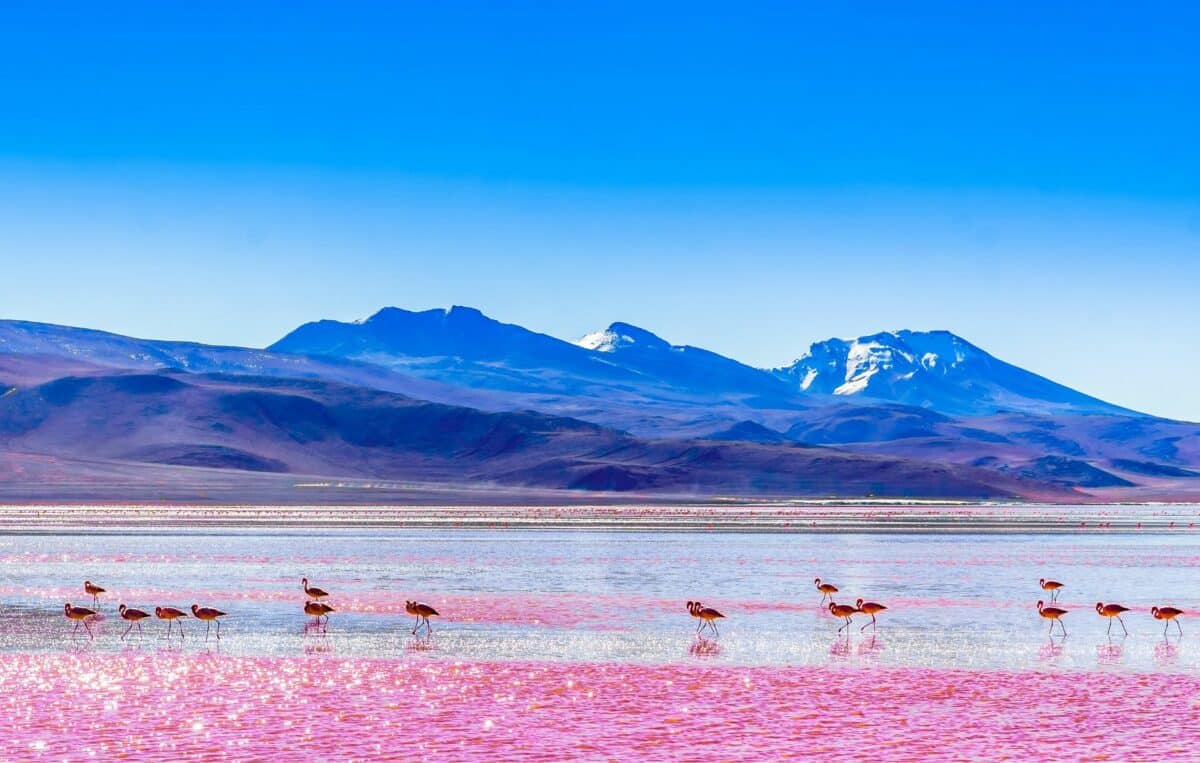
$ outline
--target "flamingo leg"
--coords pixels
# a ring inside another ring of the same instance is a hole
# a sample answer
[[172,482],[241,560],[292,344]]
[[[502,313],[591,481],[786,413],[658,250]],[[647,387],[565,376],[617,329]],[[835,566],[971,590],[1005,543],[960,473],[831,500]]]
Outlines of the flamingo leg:
[[1052,635],[1053,631],[1054,621],[1052,620],[1051,619],[1050,626],[1048,633]]
[[1178,620],[1177,619],[1175,620],[1179,634],[1180,635],[1182,635],[1182,630]]
[[[1129,635],[1126,627],[1123,622],[1123,619],[1118,615],[1117,619],[1120,623],[1125,634],[1125,635]],[[1110,626],[1111,628],[1111,624],[1110,622]]]
[[217,620],[217,630],[216,637],[219,641],[221,637],[220,630],[220,620]]
[[124,640],[125,638],[134,627],[134,623],[132,621],[126,630],[119,639]]
[[1164,636],[1166,636],[1169,628],[1169,621],[1164,621]]
[[1058,622],[1058,623],[1063,635],[1066,636],[1067,634],[1066,629],[1065,631],[1065,626],[1062,622],[1060,618],[1055,621]]
[[77,620],[75,626],[72,631],[72,639],[76,636],[79,625],[80,624],[78,620]]
[[871,614],[871,623],[865,624],[860,628],[860,632],[864,631],[869,624],[875,631],[876,626],[876,622],[875,615]]
[[90,626],[86,618],[82,621],[86,631],[89,635],[89,639],[94,639],[94,636],[91,631]]
[[1107,628],[1106,632],[1107,634],[1111,634],[1111,630],[1112,618],[1109,618],[1108,628]]
[[417,617],[412,632],[415,636],[420,625],[420,619],[421,618]]
[[424,620],[428,635],[432,635],[432,630],[431,623],[428,617],[425,617]]

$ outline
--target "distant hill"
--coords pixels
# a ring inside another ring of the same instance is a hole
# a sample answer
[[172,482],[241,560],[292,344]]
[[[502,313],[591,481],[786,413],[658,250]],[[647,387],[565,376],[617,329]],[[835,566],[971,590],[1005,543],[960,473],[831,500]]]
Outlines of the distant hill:
[[244,471],[415,480],[420,482],[507,485],[573,490],[661,492],[702,496],[724,494],[797,496],[842,495],[990,497],[1061,496],[1070,494],[1050,484],[966,466],[932,464],[886,456],[861,455],[823,448],[686,440],[643,440],[589,423],[530,412],[493,413],[425,402],[386,392],[324,382],[213,374],[162,372],[65,377],[0,397],[0,451],[108,461]]

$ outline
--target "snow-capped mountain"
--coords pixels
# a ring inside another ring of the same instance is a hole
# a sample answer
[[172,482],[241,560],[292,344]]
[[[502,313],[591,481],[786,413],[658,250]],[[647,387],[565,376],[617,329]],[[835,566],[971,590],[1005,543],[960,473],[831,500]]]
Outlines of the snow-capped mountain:
[[1041,413],[1130,413],[1130,411],[1086,395],[995,358],[964,339],[946,331],[919,332],[902,330],[849,339],[833,339],[816,343],[791,365],[774,371],[801,392],[879,399],[917,406],[957,415],[983,415],[1008,410]]
[[456,306],[447,310],[438,309],[416,312],[390,307],[363,321],[351,323],[327,320],[305,324],[270,347],[271,351],[346,358],[382,365],[429,379],[487,389],[544,394],[632,394],[668,395],[793,396],[787,386],[771,374],[699,348],[672,345],[648,331],[620,322],[573,343],[492,319],[476,309]]
[[655,379],[678,388],[718,395],[758,395],[778,397],[787,395],[786,387],[770,374],[708,350],[688,345],[673,345],[651,332],[627,323],[615,322],[605,330],[588,334],[575,342],[577,346],[601,355],[620,367],[628,369],[647,379]]

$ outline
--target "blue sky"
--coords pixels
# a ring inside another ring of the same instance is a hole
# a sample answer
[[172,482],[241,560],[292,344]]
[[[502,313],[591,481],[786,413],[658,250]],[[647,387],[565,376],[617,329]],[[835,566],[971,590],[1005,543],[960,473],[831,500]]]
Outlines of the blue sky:
[[0,316],[98,327],[143,336],[263,345],[307,319],[364,317],[387,303],[416,309],[460,303],[567,339],[619,319],[759,365],[785,364],[816,340],[902,328],[950,328],[1001,357],[1100,397],[1151,412],[1200,420],[1200,309],[1200,55],[1192,38],[1200,13],[1183,4],[1011,7],[1007,4],[761,4],[750,10],[714,5],[582,4],[289,4],[226,5],[7,7],[0,101]]

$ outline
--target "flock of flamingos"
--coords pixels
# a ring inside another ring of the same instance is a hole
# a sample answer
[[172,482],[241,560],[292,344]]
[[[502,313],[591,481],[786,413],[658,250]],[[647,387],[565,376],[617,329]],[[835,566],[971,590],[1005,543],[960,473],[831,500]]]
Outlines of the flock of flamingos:
[[[871,620],[859,629],[864,630],[869,626],[874,630],[877,624],[876,615],[888,609],[885,605],[858,598],[854,605],[836,603],[832,596],[840,591],[836,586],[817,578],[813,580],[816,588],[822,595],[821,604],[828,600],[828,609],[832,615],[845,621],[838,629],[839,633],[847,631],[855,614],[869,615]],[[698,634],[707,627],[715,635],[719,635],[714,621],[725,617],[722,613],[697,601],[687,601],[687,610],[691,616],[702,621],[697,627]],[[1120,604],[1097,602],[1094,608],[1098,614],[1109,619],[1107,632],[1111,633],[1113,618],[1118,621],[1127,636],[1128,632],[1121,615],[1132,610]],[[1060,607],[1046,605],[1045,601],[1039,600],[1036,604],[1039,615],[1050,622],[1050,631],[1052,635],[1056,623],[1064,636],[1066,631],[1062,618],[1069,611]],[[1185,613],[1180,609],[1169,606],[1153,606],[1149,613],[1157,620],[1164,621],[1164,635],[1169,627],[1170,622],[1174,621],[1181,636],[1182,631],[1178,618]],[[1051,603],[1056,602],[1063,583],[1043,578],[1039,580],[1040,587],[1051,594]]]
[[[95,637],[88,622],[99,616],[99,597],[108,591],[86,579],[83,585],[84,592],[92,597],[95,609],[73,605],[69,602],[64,605],[65,616],[76,623],[71,635],[76,636],[81,623],[90,639]],[[337,610],[322,601],[331,595],[321,588],[310,586],[307,578],[301,578],[301,588],[306,596],[303,610],[306,615],[314,618],[314,624],[319,628],[323,617],[327,629],[329,614]],[[427,635],[433,633],[429,618],[439,614],[432,606],[414,601],[406,601],[406,611],[417,618],[412,632],[415,636],[423,625]],[[154,616],[158,619],[167,621],[168,628],[165,637],[170,638],[173,624],[178,622],[179,639],[185,639],[182,620],[190,615],[185,611],[171,606],[159,606],[154,608]],[[229,614],[218,609],[193,604],[190,609],[193,618],[207,623],[205,641],[209,638],[213,622],[217,622],[216,639],[220,640],[220,618]],[[123,603],[118,606],[118,615],[129,624],[120,637],[123,641],[135,627],[142,633],[141,621],[152,616],[147,611],[129,607]]]
[[[857,598],[855,605],[835,603],[833,596],[840,590],[835,586],[816,577],[813,584],[822,595],[821,605],[828,601],[828,610],[833,616],[845,620],[837,630],[848,634],[854,615],[868,615],[872,619],[859,629],[864,630],[869,626],[874,630],[877,624],[876,616],[888,609],[885,605]],[[90,639],[95,637],[88,622],[99,615],[99,598],[107,590],[89,581],[84,581],[83,592],[93,597],[94,609],[66,603],[64,607],[65,616],[76,623],[71,635],[76,636],[81,623]],[[1049,633],[1053,634],[1056,623],[1064,636],[1067,632],[1061,618],[1069,611],[1054,605],[1065,584],[1044,578],[1039,580],[1040,588],[1050,593],[1051,606],[1039,599],[1036,605],[1039,616],[1050,622]],[[329,616],[335,609],[323,601],[330,596],[327,591],[309,585],[308,578],[301,578],[301,588],[306,596],[303,610],[319,629],[323,617],[327,629]],[[689,615],[700,621],[695,632],[699,635],[707,628],[716,637],[720,637],[716,621],[725,618],[724,614],[697,601],[688,601],[686,605]],[[423,626],[427,635],[433,634],[429,618],[440,615],[432,606],[414,601],[406,601],[406,612],[416,618],[412,632],[416,636]],[[207,623],[205,641],[211,633],[213,621],[217,623],[216,638],[220,639],[220,619],[228,614],[218,609],[194,604],[190,607],[191,617]],[[179,638],[184,639],[182,619],[189,616],[187,611],[168,606],[154,607],[154,617],[168,622],[166,638],[170,638],[173,625],[178,622]],[[1117,620],[1126,634],[1129,634],[1121,615],[1132,610],[1119,604],[1096,602],[1095,612],[1109,620],[1107,633],[1111,633],[1112,621]],[[129,607],[121,603],[117,613],[129,624],[119,639],[124,640],[135,626],[142,633],[141,621],[151,616],[149,612]],[[1182,636],[1178,618],[1185,613],[1180,609],[1169,606],[1153,606],[1149,613],[1157,620],[1164,621],[1164,635],[1173,621]]]

